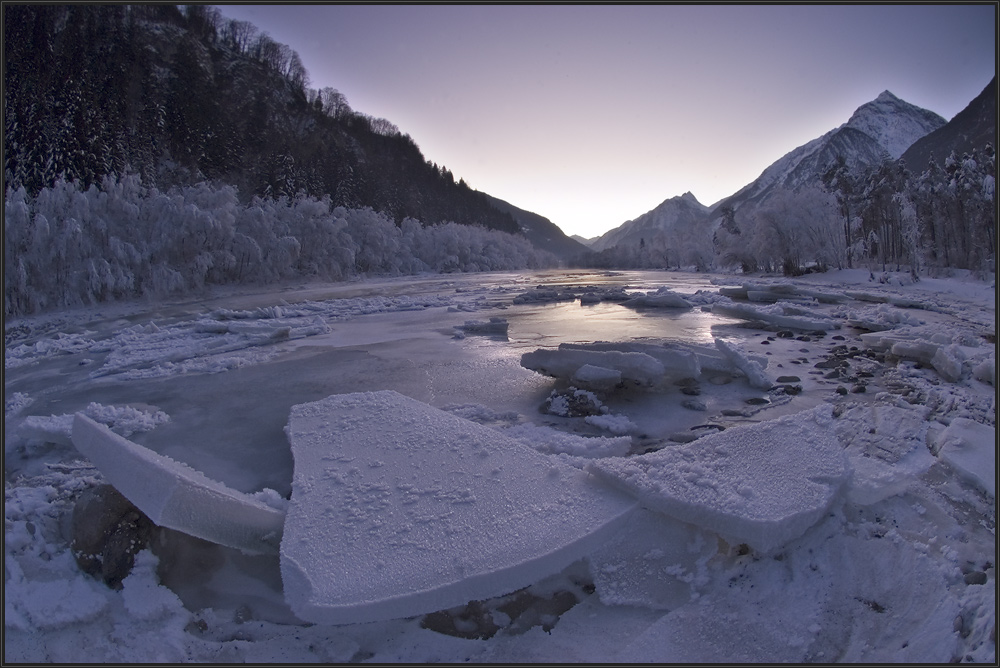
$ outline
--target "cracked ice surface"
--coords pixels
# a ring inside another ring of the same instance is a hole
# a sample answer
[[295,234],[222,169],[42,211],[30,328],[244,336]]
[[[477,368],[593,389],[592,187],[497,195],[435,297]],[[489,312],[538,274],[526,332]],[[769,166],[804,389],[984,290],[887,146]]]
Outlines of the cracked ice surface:
[[286,599],[299,617],[311,622],[341,624],[405,617],[464,604],[470,600],[508,593],[538,580],[544,573],[555,573],[603,542],[635,507],[633,498],[595,482],[584,472],[550,458],[493,429],[469,421],[391,391],[338,395],[293,407],[287,431],[295,462],[292,495],[281,548],[281,567]]
[[769,552],[800,536],[821,518],[836,498],[850,473],[846,458],[833,432],[833,421],[829,405],[755,425],[737,427],[705,437],[692,444],[675,446],[632,458],[610,458],[592,463],[587,469],[637,495],[643,505],[689,523],[715,531],[734,544],[743,542],[762,552]]

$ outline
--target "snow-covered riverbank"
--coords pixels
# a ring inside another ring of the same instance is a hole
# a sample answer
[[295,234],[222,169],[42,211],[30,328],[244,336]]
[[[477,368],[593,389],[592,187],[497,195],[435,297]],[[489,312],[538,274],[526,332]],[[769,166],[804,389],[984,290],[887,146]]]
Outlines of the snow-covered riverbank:
[[[842,271],[790,280],[655,272],[554,272],[421,277],[228,296],[208,304],[178,304],[168,308],[106,307],[8,321],[5,351],[5,660],[70,662],[227,661],[520,662],[995,661],[995,288],[968,278],[868,281],[868,271]],[[409,619],[332,626],[299,622],[285,603],[277,556],[245,554],[169,531],[156,532],[118,591],[83,573],[70,548],[75,502],[104,479],[74,450],[69,429],[77,410],[144,446],[183,462],[238,491],[290,496],[293,464],[285,429],[291,408],[336,394],[392,390],[464,419],[486,425],[559,462],[617,485],[641,505],[613,535],[558,573],[543,572],[524,590]],[[723,453],[770,439],[767,466],[743,480],[727,469]],[[521,359],[562,345],[574,366],[554,380]],[[799,477],[823,480],[823,491],[785,493],[786,511],[772,493]],[[592,382],[590,410],[569,411],[574,381]],[[643,387],[624,382],[617,360],[639,361]],[[670,370],[680,359],[697,360],[697,377]],[[506,320],[507,329],[486,326],[491,317]],[[739,436],[765,428],[768,439]],[[716,490],[704,499],[686,488]]]

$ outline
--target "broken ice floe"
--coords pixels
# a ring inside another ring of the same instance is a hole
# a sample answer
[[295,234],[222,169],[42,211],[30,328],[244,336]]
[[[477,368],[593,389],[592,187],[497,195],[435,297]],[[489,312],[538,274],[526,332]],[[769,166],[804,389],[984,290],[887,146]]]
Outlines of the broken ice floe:
[[568,381],[579,387],[590,390],[607,391],[626,385],[651,387],[667,382],[688,378],[699,379],[705,371],[715,374],[738,374],[746,376],[754,387],[768,389],[773,385],[763,371],[768,362],[766,356],[748,354],[729,344],[717,339],[715,348],[691,344],[655,344],[634,342],[578,344],[563,343],[556,349],[540,349],[522,355],[521,366],[539,373]]
[[586,473],[541,454],[494,429],[476,424],[391,391],[333,396],[293,407],[287,431],[295,462],[291,498],[281,551],[281,566],[286,600],[301,619],[319,623],[352,623],[411,616],[513,591],[564,567],[598,546],[635,505],[633,498],[594,482]]
[[78,412],[73,421],[72,440],[77,449],[89,459],[112,485],[140,509],[157,525],[175,529],[203,539],[250,552],[264,553],[277,551],[285,518],[285,513],[260,499],[233,489],[209,478],[197,470],[132,442]]
[[731,304],[717,303],[712,306],[712,313],[754,322],[761,322],[771,326],[787,329],[810,331],[823,331],[839,329],[840,325],[835,321],[820,314],[809,314],[810,318],[788,314],[792,311],[796,314],[809,313],[800,309],[791,309],[778,304],[767,307],[756,307],[746,304]]
[[508,332],[509,324],[507,320],[502,317],[492,317],[487,321],[468,320],[462,325],[455,326],[456,334],[470,334],[500,336],[506,337]]
[[662,287],[659,291],[638,295],[621,303],[624,306],[634,308],[659,308],[688,309],[692,308],[692,304],[680,295]]
[[589,464],[588,470],[636,494],[644,506],[679,519],[717,532],[733,544],[745,543],[762,552],[770,552],[801,535],[824,515],[841,492],[851,473],[845,455],[833,432],[831,406],[825,405],[804,412],[749,426],[737,426],[720,433],[706,436],[691,444],[674,446],[636,457],[602,459]]

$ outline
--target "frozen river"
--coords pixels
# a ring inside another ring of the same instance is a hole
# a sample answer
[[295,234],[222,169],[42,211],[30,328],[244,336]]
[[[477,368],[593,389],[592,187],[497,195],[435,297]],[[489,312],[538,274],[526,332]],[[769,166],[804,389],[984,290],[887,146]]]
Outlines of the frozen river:
[[[168,357],[195,345],[188,325],[220,309],[248,310],[310,302],[344,303],[359,307],[353,310],[334,308],[322,313],[330,332],[252,347],[254,356],[227,370],[198,349],[203,365],[195,372],[176,368],[155,374],[134,371],[154,358],[143,357],[120,373],[93,377],[94,370],[107,358],[90,350],[51,357],[39,363],[7,370],[6,393],[22,392],[34,398],[33,414],[73,413],[93,402],[154,407],[170,416],[170,422],[134,440],[186,463],[243,492],[269,487],[288,495],[292,461],[283,429],[291,406],[339,393],[391,389],[437,407],[475,402],[496,411],[534,415],[552,387],[552,380],[519,366],[521,354],[537,348],[594,341],[681,340],[712,344],[712,329],[735,321],[696,310],[680,312],[669,309],[639,311],[608,302],[584,306],[577,302],[511,304],[515,296],[538,286],[599,286],[651,291],[666,285],[684,294],[713,289],[705,275],[651,272],[603,273],[550,271],[535,273],[437,275],[295,288],[175,304],[122,315],[89,312],[83,322],[67,316],[70,327],[92,341],[107,339],[124,329],[157,326],[160,331],[110,341]],[[471,319],[484,319],[504,316],[510,323],[507,340],[489,336],[454,337],[455,327]],[[412,310],[405,304],[388,301],[401,298],[416,300]],[[167,340],[158,335],[173,326],[177,335]]]
[[[229,291],[163,304],[104,305],[6,322],[5,418],[5,661],[538,662],[995,661],[995,291],[975,280],[869,281],[867,270],[802,277],[777,305],[746,300],[750,292],[789,289],[786,280],[686,273],[556,271],[437,275]],[[420,617],[335,626],[303,625],[285,602],[278,556],[255,556],[164,530],[151,556],[142,552],[123,591],[113,591],[81,572],[68,548],[74,501],[102,478],[77,452],[68,435],[73,413],[83,411],[133,440],[247,494],[268,488],[287,498],[292,493],[293,461],[286,428],[292,408],[337,394],[389,390],[500,431],[561,463],[619,482],[642,506],[612,539],[559,573],[541,573],[529,589]],[[627,425],[623,437],[602,422],[542,411],[550,394],[570,383],[522,367],[522,355],[567,344],[676,344],[716,354],[719,339],[741,351],[736,365],[766,362],[763,386],[736,369],[599,393],[606,414]],[[729,454],[747,433],[772,435],[752,441],[773,454],[749,462],[763,474],[736,482],[711,453]],[[758,552],[725,533],[733,527],[766,525],[746,510],[763,497],[778,499],[764,514],[776,517]],[[600,295],[655,295],[662,287],[688,299],[693,309],[629,307]],[[824,479],[825,495],[804,524],[797,519],[800,487]],[[811,478],[809,446],[843,464],[838,474]],[[507,335],[462,332],[463,324],[504,318]],[[824,323],[825,333],[766,324],[769,317]],[[748,501],[704,507],[700,490],[710,488]],[[729,298],[719,287],[742,286],[743,298]],[[741,307],[759,315],[758,321],[735,315]]]

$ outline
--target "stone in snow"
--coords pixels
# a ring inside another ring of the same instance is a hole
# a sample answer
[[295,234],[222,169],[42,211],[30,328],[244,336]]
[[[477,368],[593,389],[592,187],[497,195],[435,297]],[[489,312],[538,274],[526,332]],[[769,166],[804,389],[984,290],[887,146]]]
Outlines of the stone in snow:
[[157,525],[173,529],[210,541],[249,552],[262,553],[276,553],[281,539],[285,516],[284,512],[223,484],[186,465],[132,442],[78,412],[73,421],[72,440],[77,449],[99,469],[107,481],[140,509]]
[[511,437],[391,391],[339,395],[293,407],[287,431],[294,458],[292,493],[281,549],[281,568],[286,600],[302,620],[318,623],[355,623],[414,616],[513,591],[560,570],[599,546],[636,507],[634,499],[593,479],[584,472],[539,453]]
[[717,533],[732,544],[745,543],[763,553],[771,552],[801,535],[821,518],[839,496],[850,475],[847,459],[834,434],[831,405],[824,405],[807,411],[752,425],[734,427],[687,444],[672,446],[653,453],[627,458],[608,458],[588,464],[588,470],[635,494],[643,506]]

